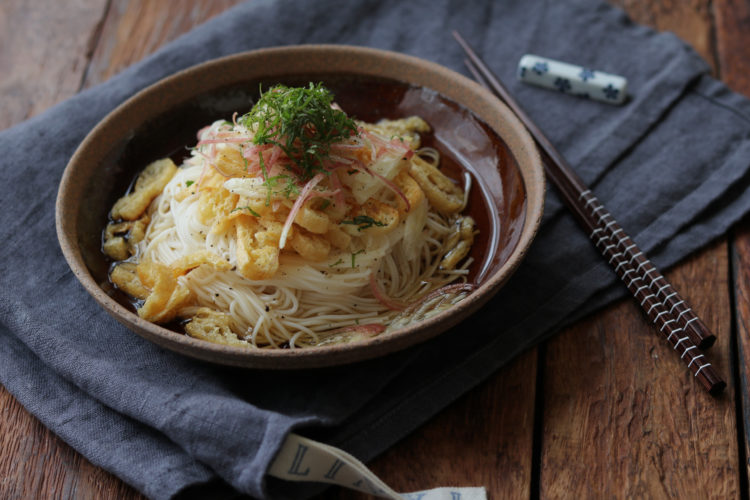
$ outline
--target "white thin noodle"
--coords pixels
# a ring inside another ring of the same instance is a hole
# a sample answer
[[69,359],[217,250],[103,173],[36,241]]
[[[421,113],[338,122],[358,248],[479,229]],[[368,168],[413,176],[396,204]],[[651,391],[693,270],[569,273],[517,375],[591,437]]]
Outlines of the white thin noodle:
[[[374,272],[382,290],[389,298],[407,303],[453,281],[465,279],[471,260],[467,258],[461,267],[448,271],[439,269],[440,261],[450,249],[447,245],[448,236],[455,231],[459,215],[445,216],[429,209],[422,231],[421,246],[410,261],[402,249],[403,225],[385,236],[367,238],[366,252],[358,254],[332,252],[328,260],[318,263],[305,261],[295,254],[281,252],[279,270],[273,278],[260,281],[249,280],[233,270],[219,271],[207,266],[202,266],[179,278],[195,295],[194,305],[180,310],[178,316],[185,318],[193,316],[199,307],[206,307],[230,314],[237,328],[236,334],[256,347],[301,347],[349,340],[334,331],[339,328],[376,323],[387,325],[386,332],[436,314],[462,299],[466,293],[449,294],[422,306],[407,315],[388,309],[374,297],[370,284],[370,274]],[[203,168],[202,161],[194,157],[185,163],[149,208],[151,220],[145,239],[138,246],[136,260],[150,260],[168,265],[182,256],[201,250],[211,251],[236,266],[234,231],[210,235],[210,227],[202,224],[196,214],[199,204],[198,192],[179,201],[175,196],[189,181],[198,182]]]

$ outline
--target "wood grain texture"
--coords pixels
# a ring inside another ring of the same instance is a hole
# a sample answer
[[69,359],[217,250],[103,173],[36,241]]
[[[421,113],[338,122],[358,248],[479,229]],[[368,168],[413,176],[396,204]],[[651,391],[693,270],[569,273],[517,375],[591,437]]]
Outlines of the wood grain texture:
[[[750,281],[750,224],[745,223],[735,233],[733,249],[733,260],[736,309],[735,310],[735,319],[737,327],[737,350],[740,398],[739,399],[742,413],[740,418],[745,444],[744,457],[750,456],[750,449],[747,442],[747,437],[750,430]],[[746,457],[744,467],[748,483],[750,481],[750,464]]]
[[[56,0],[4,0],[0,9],[0,66],[3,70],[0,86],[0,129],[28,118],[77,92],[80,88],[101,82],[118,70],[142,58],[160,45],[239,1],[203,2],[199,0],[174,2],[133,2],[113,1],[109,9],[107,0],[67,0],[63,6]],[[113,475],[92,464],[39,423],[4,388],[0,389],[0,499],[64,498],[69,499],[141,499],[145,498]],[[157,38],[136,44],[133,40],[143,41],[143,33],[155,33]],[[106,54],[100,41],[106,38],[110,51]],[[138,39],[122,35],[134,31]],[[112,32],[118,33],[119,38],[113,37]]]
[[[409,492],[441,486],[485,486],[492,500],[530,498],[531,484],[536,374],[538,353],[534,348],[518,358],[479,387],[462,398],[368,465],[370,469],[396,491]],[[334,489],[320,498],[354,499],[375,498],[350,490]]]
[[[746,460],[750,455],[747,438],[750,432],[750,222],[746,221],[735,231],[732,255],[733,259],[733,276],[735,303],[736,343],[738,361],[740,417],[743,432],[746,484],[750,483],[750,466]],[[716,23],[717,55],[721,77],[731,88],[750,97],[750,0],[715,0],[713,6]]]
[[[574,327],[548,343],[545,367],[540,492],[540,498],[735,498],[740,495],[739,466],[732,374],[733,342],[731,337],[727,242],[719,242],[676,268],[667,276],[719,338],[708,356],[730,384],[720,399],[713,399],[696,384],[669,347],[646,320],[632,301],[627,301]],[[672,30],[689,42],[716,68],[711,3],[706,1],[674,2],[625,1],[619,2],[635,21],[663,30]]]
[[[6,0],[0,10],[0,68],[4,69],[0,83],[0,128],[4,128],[30,117],[75,93],[79,88],[106,9],[106,0],[79,0],[70,2],[61,10],[56,0]],[[49,498],[52,494],[61,498],[112,499],[127,497],[131,489],[105,471],[94,466],[43,426],[22,407],[4,388],[0,388],[0,497],[4,499]]]
[[635,22],[652,27],[658,31],[670,31],[689,43],[716,71],[714,32],[710,0],[661,0],[657,1],[643,0],[612,0],[612,3],[618,5],[624,9]]
[[199,0],[174,0],[167,2],[148,0],[116,0],[112,2],[111,11],[104,24],[100,43],[96,46],[85,83],[88,86],[104,81],[123,69],[152,53],[164,44],[229,8],[243,0],[216,0],[208,2]]
[[[732,380],[724,397],[716,401],[700,391],[661,338],[647,324],[636,306],[628,300],[592,317],[561,334],[548,344],[543,360],[535,350],[525,354],[372,463],[371,468],[396,490],[407,491],[444,484],[487,485],[492,500],[503,498],[702,497],[733,498],[740,494]],[[0,129],[36,113],[84,87],[99,83],[211,16],[240,0],[159,2],[155,0],[66,0],[64,9],[53,0],[3,0],[0,15],[0,87]],[[6,391],[0,389],[0,498],[144,498],[118,479],[84,459],[30,416]],[[671,30],[692,43],[730,85],[749,94],[750,7],[747,0],[617,0],[635,20],[662,30]],[[667,276],[720,338],[709,354],[726,378],[731,374],[732,340],[729,336],[730,314],[727,247],[722,241],[677,268]],[[734,257],[742,381],[750,379],[744,367],[750,365],[750,342],[747,329],[750,312],[750,226],[738,232]],[[542,433],[534,436],[537,363],[544,363]],[[534,442],[541,443],[539,477],[533,477]],[[358,494],[335,490],[322,498],[363,498]],[[744,382],[745,410],[750,402]]]
[[2,427],[0,434],[0,499],[39,499],[46,498],[81,499],[143,499],[134,490],[109,473],[91,463],[44,427],[37,419],[32,416],[2,388],[0,388],[0,420]]
[[683,290],[698,314],[719,337],[710,353],[711,361],[730,381],[723,397],[713,399],[697,384],[669,346],[644,318],[637,305],[629,300],[571,328],[548,343],[544,384],[544,416],[541,471],[541,498],[735,498],[739,496],[739,478],[732,379],[732,355],[729,318],[727,243],[721,242],[695,256],[667,275],[677,290]]
[[2,71],[0,82],[0,130],[28,118],[72,95],[79,89],[83,75],[98,34],[98,28],[105,10],[106,0],[78,0],[65,2],[65,8],[60,8],[58,0],[3,0],[0,10],[0,67]]
[[716,25],[716,40],[718,65],[721,79],[731,88],[750,97],[750,0],[713,0],[713,13]]

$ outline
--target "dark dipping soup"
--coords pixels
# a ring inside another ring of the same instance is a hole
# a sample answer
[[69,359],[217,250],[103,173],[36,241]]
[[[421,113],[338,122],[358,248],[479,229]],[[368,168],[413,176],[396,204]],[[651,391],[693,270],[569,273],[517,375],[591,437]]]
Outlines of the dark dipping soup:
[[[464,108],[427,88],[416,87],[392,80],[317,74],[313,82],[321,82],[334,93],[336,101],[350,117],[367,122],[375,122],[383,118],[394,119],[416,115],[425,119],[432,128],[432,133],[422,134],[422,146],[432,147],[440,151],[442,171],[463,186],[465,173],[472,177],[469,201],[465,211],[476,220],[478,232],[470,253],[473,262],[470,268],[469,281],[478,285],[502,265],[511,254],[520,236],[525,216],[526,202],[524,185],[516,162],[503,140],[488,126]],[[88,201],[90,210],[81,210],[80,234],[92,239],[80,242],[84,258],[95,279],[105,291],[131,310],[135,310],[132,300],[109,282],[108,271],[112,262],[101,250],[101,234],[108,221],[109,211],[116,200],[126,193],[141,170],[151,161],[169,156],[179,166],[189,155],[187,148],[195,145],[198,130],[218,119],[231,120],[233,113],[243,114],[249,110],[258,97],[259,88],[266,89],[279,83],[291,86],[308,86],[310,78],[292,76],[268,81],[249,81],[239,86],[225,87],[197,97],[148,122],[139,129],[135,130],[109,153],[96,177],[89,180],[97,187],[86,191],[96,194]]]

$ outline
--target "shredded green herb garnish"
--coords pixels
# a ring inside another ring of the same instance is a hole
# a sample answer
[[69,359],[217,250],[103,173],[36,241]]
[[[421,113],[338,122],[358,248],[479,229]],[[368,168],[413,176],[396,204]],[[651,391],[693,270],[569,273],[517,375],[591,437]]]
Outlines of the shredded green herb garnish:
[[320,204],[319,210],[324,210],[330,206],[331,202],[329,199],[324,199]]
[[355,262],[356,256],[362,253],[364,253],[364,250],[360,250],[356,252],[351,254],[351,267],[354,268],[355,268]]
[[356,225],[358,226],[358,231],[369,228],[374,226],[383,227],[387,224],[382,222],[365,215],[359,215],[350,220],[345,220],[341,221],[341,224]]
[[283,174],[278,176],[279,178],[286,179],[286,184],[283,190],[283,193],[287,199],[292,198],[292,196],[297,197],[300,193],[299,187],[290,176],[284,175]]
[[[347,138],[357,133],[357,125],[343,112],[331,107],[334,98],[333,94],[320,83],[316,84],[310,83],[308,87],[289,87],[282,85],[277,85],[262,93],[258,101],[249,112],[238,119],[238,123],[254,131],[253,143],[257,145],[271,144],[280,147],[288,157],[302,169],[302,180],[307,180],[323,169],[322,160],[328,156],[331,144]],[[265,168],[261,159],[261,168]]]
[[245,206],[243,207],[238,207],[230,211],[230,213],[241,210],[246,210],[252,215],[256,217],[261,217],[260,214],[255,211],[250,207],[249,206]]
[[194,184],[194,181],[190,180],[185,181],[186,187],[189,187]]
[[329,265],[329,267],[334,267],[338,265],[343,263],[343,261],[340,257],[337,261]]
[[[301,193],[299,187],[291,176],[284,174],[280,174],[266,179],[263,184],[267,187],[266,206],[270,205],[272,195],[281,193],[288,199],[295,197]],[[273,189],[280,185],[280,181],[286,181],[284,184],[282,189],[276,190]]]

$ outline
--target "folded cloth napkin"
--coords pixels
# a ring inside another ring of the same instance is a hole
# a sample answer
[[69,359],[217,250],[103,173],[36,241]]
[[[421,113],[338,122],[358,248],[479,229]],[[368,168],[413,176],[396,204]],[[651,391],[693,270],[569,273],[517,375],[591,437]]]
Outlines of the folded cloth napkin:
[[[87,132],[116,105],[146,86],[178,70],[215,57],[266,46],[320,42],[365,45],[412,54],[462,71],[462,54],[450,35],[451,28],[464,34],[632,236],[659,266],[669,266],[721,234],[750,209],[748,170],[750,163],[750,103],[707,75],[707,64],[675,37],[632,24],[620,10],[594,0],[549,1],[347,0],[253,0],[209,21],[114,78],[0,134],[0,171],[5,182],[0,186],[0,382],[42,422],[96,464],[106,468],[152,498],[167,498],[206,484],[262,497],[301,497],[315,491],[265,479],[264,474],[286,434],[293,429],[342,448],[365,460],[372,458],[517,355],[564,324],[622,295],[624,290],[550,189],[543,226],[525,261],[509,284],[480,313],[434,340],[388,357],[343,367],[288,373],[227,369],[192,360],[154,346],[116,323],[85,293],[68,268],[57,245],[54,226],[54,205],[58,182],[68,159]],[[627,76],[631,95],[627,105],[616,107],[522,85],[513,76],[519,57],[529,52]]]

